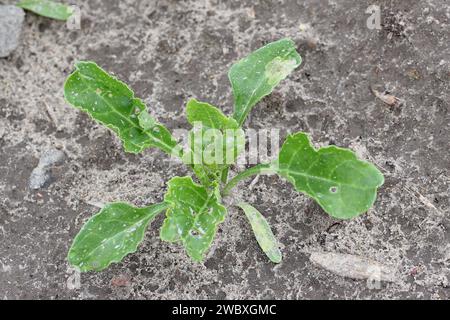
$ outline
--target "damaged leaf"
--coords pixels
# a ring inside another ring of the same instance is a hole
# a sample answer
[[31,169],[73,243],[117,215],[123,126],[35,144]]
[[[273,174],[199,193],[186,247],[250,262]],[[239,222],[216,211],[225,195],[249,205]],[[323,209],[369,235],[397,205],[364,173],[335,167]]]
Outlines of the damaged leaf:
[[189,139],[190,153],[185,153],[185,157],[190,156],[190,161],[198,172],[209,177],[208,179],[215,180],[219,178],[223,169],[234,163],[239,154],[242,152],[245,146],[245,136],[244,132],[233,118],[226,117],[219,109],[207,103],[200,102],[194,99],[190,99],[187,104],[186,111],[188,122],[195,127],[191,130]]
[[201,261],[205,253],[210,246],[216,233],[219,224],[224,221],[227,211],[225,207],[221,204],[218,194],[196,183],[189,177],[174,177],[168,183],[168,190],[164,198],[169,205],[166,214],[166,218],[160,232],[161,239],[166,241],[173,242],[182,241],[188,255],[195,261]]
[[287,138],[280,151],[277,165],[273,165],[275,171],[292,183],[298,191],[305,193],[311,197],[331,216],[341,219],[353,218],[366,211],[372,206],[376,198],[377,190],[384,182],[384,178],[380,171],[372,164],[358,159],[352,151],[334,146],[323,147],[317,150],[312,146],[307,135],[303,133],[296,133]]
[[239,127],[236,121],[232,118],[227,117],[223,114],[221,110],[207,103],[201,102],[194,99],[190,99],[186,106],[186,113],[188,122],[192,125],[199,122],[206,128],[223,130],[230,129],[236,129]]
[[140,99],[134,97],[134,93],[122,82],[107,73],[93,62],[77,62],[76,69],[68,78],[64,87],[64,94],[67,101],[75,107],[87,113],[94,119],[101,123],[116,133],[122,141],[126,152],[138,153],[149,147],[157,147],[169,154],[176,150],[177,143],[168,130],[163,125],[154,123],[151,129],[149,124],[150,120],[144,104]]
[[138,246],[143,239],[146,228],[155,216],[167,208],[167,204],[163,203],[153,205],[143,208],[137,208],[125,203],[118,202],[106,205],[100,212],[89,219],[75,238],[68,255],[68,262],[75,268],[83,272],[92,270],[97,271],[105,269],[112,263],[119,262],[128,254],[136,251]]
[[[64,87],[64,94],[67,101],[116,133],[123,143],[126,152],[138,153],[150,147],[158,147],[169,154],[178,156],[194,173],[195,183],[192,177],[175,177],[169,180],[163,203],[144,208],[137,208],[124,203],[111,203],[88,221],[77,236],[69,252],[69,263],[81,271],[102,270],[112,263],[120,261],[125,255],[136,250],[137,246],[142,240],[146,227],[158,213],[165,210],[165,219],[160,231],[160,238],[165,241],[181,243],[189,256],[195,261],[202,261],[211,245],[220,224],[226,218],[227,210],[222,204],[222,197],[232,195],[231,191],[241,181],[253,175],[266,174],[277,174],[291,182],[297,191],[302,192],[311,197],[328,213],[334,217],[342,219],[352,218],[368,210],[374,203],[378,189],[383,183],[384,177],[374,165],[358,159],[352,151],[332,146],[316,149],[311,144],[307,135],[301,132],[288,136],[275,162],[259,164],[239,173],[228,182],[229,169],[236,164],[239,154],[246,148],[245,135],[241,127],[252,108],[294,70],[302,61],[292,40],[283,39],[264,46],[233,65],[229,73],[234,99],[234,113],[231,118],[212,105],[192,99],[187,102],[186,111],[187,120],[193,127],[186,135],[188,146],[186,151],[177,143],[169,131],[154,118],[141,100],[135,97],[133,91],[125,84],[103,70],[93,62],[80,62],[76,64],[76,69],[68,78]],[[278,243],[265,217],[248,203],[240,203],[262,250],[275,263],[281,262],[282,256]],[[326,265],[317,255],[310,259]],[[168,173],[173,167],[160,163]],[[174,126],[184,128],[178,121]],[[261,146],[263,142],[259,139],[257,143]],[[353,260],[356,265],[363,262]],[[329,270],[334,270],[332,266],[328,265]],[[361,274],[358,268],[354,273]]]
[[295,47],[295,43],[289,39],[283,39],[269,44],[255,51],[232,66],[229,72],[229,78],[232,86],[234,98],[234,118],[241,127],[251,109],[265,96],[271,93],[274,88],[296,68],[301,64],[302,60]]

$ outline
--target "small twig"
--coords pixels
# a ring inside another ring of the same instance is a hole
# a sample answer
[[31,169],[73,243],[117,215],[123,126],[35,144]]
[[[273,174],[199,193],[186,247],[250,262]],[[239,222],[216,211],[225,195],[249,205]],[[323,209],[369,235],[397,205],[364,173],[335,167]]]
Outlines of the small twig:
[[405,190],[407,191],[416,198],[423,204],[428,207],[436,211],[440,216],[444,216],[444,213],[442,212],[431,203],[427,198],[417,191],[415,190],[413,190],[405,186]]
[[55,125],[56,129],[60,128],[59,127],[58,122],[54,116],[53,115],[51,110],[50,109],[49,105],[45,102],[44,103],[44,104],[46,108],[45,112],[51,122]]

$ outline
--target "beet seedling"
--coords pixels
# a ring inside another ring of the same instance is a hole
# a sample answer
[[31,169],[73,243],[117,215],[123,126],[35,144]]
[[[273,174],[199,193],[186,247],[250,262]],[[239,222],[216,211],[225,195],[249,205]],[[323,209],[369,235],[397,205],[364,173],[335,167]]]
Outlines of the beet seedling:
[[[229,72],[234,98],[234,115],[228,118],[217,107],[191,99],[187,104],[186,112],[188,122],[194,126],[189,135],[189,149],[183,150],[166,127],[148,113],[144,104],[126,85],[110,75],[92,62],[77,62],[75,71],[67,78],[64,89],[65,99],[75,107],[82,110],[117,134],[127,152],[138,153],[150,147],[158,148],[168,154],[179,158],[193,170],[196,182],[190,177],[175,177],[168,181],[168,188],[163,202],[139,209],[126,203],[109,203],[84,225],[71,246],[68,257],[70,264],[81,271],[102,270],[135,250],[144,237],[145,230],[157,214],[165,211],[165,219],[159,234],[162,240],[181,243],[190,257],[196,261],[202,261],[215,236],[218,226],[226,218],[227,210],[222,203],[222,197],[227,196],[240,181],[257,174],[277,174],[293,184],[294,188],[312,198],[331,216],[341,219],[353,218],[368,210],[375,201],[377,188],[383,184],[383,176],[374,165],[358,159],[352,151],[332,146],[324,147],[317,150],[312,146],[307,135],[300,132],[288,136],[275,161],[255,166],[238,174],[228,182],[228,170],[243,148],[243,132],[241,128],[247,116],[253,107],[296,68],[301,64],[301,58],[296,51],[293,40],[283,39],[264,46],[233,65]],[[240,203],[262,249],[272,262],[281,262],[281,254],[276,240],[265,218],[248,203]]]

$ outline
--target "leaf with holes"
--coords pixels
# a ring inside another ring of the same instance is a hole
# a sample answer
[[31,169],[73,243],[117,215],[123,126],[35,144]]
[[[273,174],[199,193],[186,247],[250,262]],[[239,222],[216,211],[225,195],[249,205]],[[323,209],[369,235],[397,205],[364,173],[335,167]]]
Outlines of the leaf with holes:
[[234,117],[240,126],[243,124],[248,114],[253,107],[258,102],[265,96],[271,93],[273,89],[295,69],[301,64],[302,60],[295,47],[295,43],[289,39],[283,39],[271,43],[255,51],[245,58],[233,65],[229,72],[229,78],[232,86],[234,97]]
[[52,1],[46,0],[21,0],[17,5],[17,6],[35,13],[39,15],[51,18],[58,20],[62,20],[64,21],[68,19],[73,13],[72,8],[64,4]]
[[[210,104],[191,99],[186,104],[187,121],[193,126],[184,137],[188,147],[184,151],[170,133],[153,115],[125,84],[103,70],[93,62],[80,62],[76,64],[76,69],[68,78],[64,87],[64,94],[67,101],[116,133],[122,141],[126,152],[138,153],[149,147],[157,147],[170,154],[178,156],[193,172],[193,177],[176,177],[171,179],[162,204],[139,209],[123,203],[110,204],[88,222],[76,238],[69,254],[69,262],[81,271],[102,270],[111,263],[119,261],[128,253],[134,251],[142,239],[146,226],[159,211],[166,210],[164,223],[160,230],[160,239],[171,242],[180,242],[193,260],[202,261],[227,213],[221,202],[223,197],[232,195],[231,191],[243,180],[258,174],[278,174],[292,183],[296,189],[315,199],[326,212],[335,217],[345,219],[354,217],[368,210],[375,200],[378,188],[383,184],[384,178],[374,165],[358,159],[352,151],[332,146],[316,149],[311,144],[306,134],[300,133],[288,136],[275,161],[254,166],[239,173],[228,181],[229,169],[236,164],[238,157],[246,148],[245,135],[241,127],[251,109],[302,63],[293,40],[283,39],[264,46],[233,65],[229,73],[234,99],[234,113],[232,117],[227,116],[219,109]],[[259,244],[271,261],[278,263],[283,259],[276,240],[264,216],[247,203],[241,203]],[[179,169],[159,163],[167,172]],[[260,147],[265,143],[261,138],[252,140]],[[184,124],[177,120],[173,127],[183,128]],[[249,153],[257,146],[249,144],[248,149]],[[176,113],[169,115],[177,117]]]
[[156,215],[167,208],[167,204],[163,203],[157,204],[143,208],[137,208],[125,203],[112,203],[107,205],[97,214],[89,219],[75,238],[73,243],[69,251],[68,258],[70,264],[77,269],[83,272],[92,270],[99,271],[105,269],[112,263],[121,261],[128,254],[136,251],[138,245],[143,239],[146,228]]
[[185,153],[185,156],[191,156],[190,162],[194,164],[195,169],[201,171],[213,180],[220,177],[222,169],[234,163],[239,154],[244,150],[245,144],[245,136],[244,132],[233,118],[227,117],[217,108],[207,103],[200,102],[194,99],[190,99],[187,104],[186,111],[188,122],[194,126],[190,133],[189,146],[190,144],[190,154]]
[[220,203],[220,197],[216,192],[209,190],[203,186],[195,183],[190,177],[174,177],[168,183],[168,190],[165,196],[165,200],[169,205],[166,214],[166,218],[160,232],[161,239],[171,242],[181,241],[186,249],[188,255],[195,261],[201,261],[205,253],[210,246],[216,233],[219,224],[224,221],[227,211],[225,207]]
[[[76,65],[76,71],[71,74],[67,80],[64,87],[64,92],[66,100],[75,107],[87,113],[93,118],[115,132],[123,142],[125,151],[133,153],[138,153],[149,147],[157,147],[169,154],[174,153],[174,150],[178,150],[176,141],[168,130],[162,125],[155,122],[153,126],[149,127],[150,116],[147,114],[145,104],[139,99],[134,97],[134,93],[122,82],[107,73],[93,62],[78,62]],[[141,127],[142,123],[146,127]]]
[[273,169],[292,183],[298,191],[305,193],[315,199],[324,210],[332,216],[341,219],[349,219],[367,211],[373,204],[376,198],[377,190],[384,182],[383,174],[372,164],[358,159],[352,151],[334,146],[324,147],[317,150],[313,147],[305,133],[297,133],[287,138],[280,151],[278,162],[272,165]]

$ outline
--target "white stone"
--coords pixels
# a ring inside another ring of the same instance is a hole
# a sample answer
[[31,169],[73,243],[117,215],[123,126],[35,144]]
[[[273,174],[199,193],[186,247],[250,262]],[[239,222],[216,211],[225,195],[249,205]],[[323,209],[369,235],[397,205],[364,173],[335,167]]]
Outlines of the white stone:
[[17,47],[19,43],[20,36],[25,14],[22,8],[11,5],[0,5],[0,58],[4,58],[9,56]]

